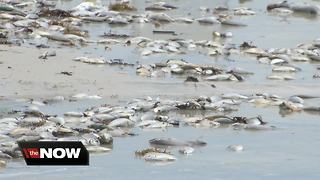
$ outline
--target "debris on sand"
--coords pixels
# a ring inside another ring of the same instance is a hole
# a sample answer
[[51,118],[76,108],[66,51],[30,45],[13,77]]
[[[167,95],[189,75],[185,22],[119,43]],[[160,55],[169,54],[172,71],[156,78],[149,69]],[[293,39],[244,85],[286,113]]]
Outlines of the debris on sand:
[[73,74],[73,73],[68,71],[63,71],[59,73],[63,75],[72,76]]

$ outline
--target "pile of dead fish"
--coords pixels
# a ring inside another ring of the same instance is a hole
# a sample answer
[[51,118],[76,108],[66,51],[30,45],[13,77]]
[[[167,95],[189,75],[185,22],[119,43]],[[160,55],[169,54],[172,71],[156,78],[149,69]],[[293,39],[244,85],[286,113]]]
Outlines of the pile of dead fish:
[[298,72],[303,70],[299,67],[299,63],[305,63],[320,62],[320,42],[318,38],[309,44],[301,44],[294,48],[278,48],[262,49],[244,42],[242,45],[241,51],[246,54],[256,57],[259,63],[272,65],[272,74],[268,75],[266,79],[279,80],[290,80],[297,79],[293,75]]
[[141,150],[135,151],[135,153],[136,157],[144,159],[145,161],[152,162],[157,162],[163,164],[177,160],[176,156],[173,155],[170,151],[170,149],[178,148],[178,152],[181,154],[186,155],[191,155],[195,150],[195,148],[203,147],[207,145],[207,143],[203,141],[198,140],[185,142],[170,138],[166,139],[163,139],[155,138],[150,140],[149,141],[151,147]]
[[[316,98],[307,96],[292,96],[286,99],[276,95],[262,94],[256,94],[249,96],[233,93],[209,97],[203,96],[183,101],[157,98],[135,99],[129,102],[125,105],[105,105],[89,108],[82,112],[72,111],[63,113],[64,116],[45,114],[39,109],[47,104],[60,102],[67,100],[63,96],[59,96],[43,101],[43,102],[31,100],[27,103],[31,104],[23,111],[12,111],[8,116],[0,120],[0,134],[1,138],[0,149],[0,160],[5,162],[13,158],[18,158],[22,156],[16,142],[19,141],[81,141],[87,148],[89,152],[107,152],[111,151],[113,141],[115,137],[123,137],[137,135],[134,131],[140,129],[144,130],[157,129],[164,130],[170,127],[189,126],[206,128],[231,127],[235,130],[252,130],[257,131],[274,130],[276,127],[265,122],[261,116],[254,117],[234,116],[227,116],[229,112],[237,111],[241,103],[248,103],[258,106],[278,106],[280,111],[287,113],[305,110],[306,111],[319,111],[320,107],[306,106],[303,98]],[[158,148],[136,153],[147,160],[154,161],[159,161],[162,159],[166,161],[174,160],[174,158],[160,150]],[[205,145],[205,143],[200,141],[190,141],[181,143],[172,143],[172,146],[179,146],[183,148],[178,150],[184,154],[193,153],[193,146]],[[69,100],[95,99],[101,99],[96,95],[89,95],[82,93],[70,97]],[[164,141],[155,139],[150,141],[151,145],[171,145],[168,141]],[[185,114],[187,111],[194,112],[208,112],[192,116]]]
[[[83,23],[103,23],[107,22],[111,25],[126,25],[132,23],[163,23],[176,22],[191,23],[196,20],[201,24],[218,24],[232,26],[243,26],[243,24],[233,21],[231,16],[227,15],[219,16],[212,16],[196,18],[180,17],[174,18],[162,12],[157,12],[166,10],[177,9],[176,6],[163,2],[157,2],[145,8],[148,11],[143,14],[136,13],[135,8],[130,8],[127,2],[112,4],[114,7],[107,7],[98,3],[84,2],[71,9],[66,10],[55,8],[55,1],[48,1],[39,0],[35,1],[0,1],[0,18],[2,21],[0,24],[0,38],[5,37],[0,43],[16,44],[28,42],[39,47],[47,47],[44,41],[51,40],[60,42],[64,45],[72,45],[96,42],[88,39],[90,32],[82,29],[81,27]],[[255,13],[245,8],[234,8],[234,15],[254,14]],[[128,9],[133,11],[127,12]]]
[[[186,141],[182,141],[175,139],[169,138],[163,139],[157,138],[155,138],[148,141],[151,147],[141,150],[139,150],[135,151],[136,158],[137,157],[143,159],[147,162],[151,162],[156,164],[163,165],[170,163],[177,160],[177,155],[173,154],[171,150],[173,150],[177,149],[177,152],[182,155],[192,155],[198,149],[207,145],[207,143],[203,141],[199,140]],[[236,152],[240,152],[244,150],[244,146],[240,144],[235,144],[227,147],[228,150]]]
[[78,58],[74,58],[73,60],[79,62],[90,64],[95,64],[97,65],[102,64],[115,65],[130,66],[134,66],[134,64],[126,62],[122,59],[110,59],[108,60],[101,57],[100,58],[96,58],[80,57],[76,57]]
[[315,5],[308,4],[304,4],[290,3],[287,1],[281,1],[283,2],[269,4],[267,7],[267,10],[270,11],[286,14],[297,13],[311,15],[319,15],[320,11],[320,7]]
[[230,44],[225,45],[215,41],[209,40],[205,40],[195,41],[191,39],[182,39],[160,40],[152,40],[148,38],[142,37],[135,37],[127,40],[126,43],[131,45],[132,44],[136,44],[140,51],[140,55],[143,56],[148,56],[154,54],[159,54],[163,53],[170,54],[184,54],[188,51],[193,51],[199,49],[204,51],[203,54],[211,56],[214,56],[228,54],[228,50],[235,48],[235,46],[233,45],[228,45]]
[[[303,95],[296,95],[288,97],[282,97],[271,94],[260,94],[246,95],[235,93],[229,93],[216,96],[204,96],[181,100],[155,98],[135,99],[123,105],[113,105],[107,104],[89,108],[82,112],[74,111],[66,112],[62,115],[46,114],[41,111],[42,106],[67,100],[76,101],[87,99],[101,99],[101,96],[81,93],[68,98],[59,96],[43,101],[29,100],[27,109],[13,111],[5,117],[0,119],[0,167],[5,166],[7,161],[14,158],[21,158],[21,153],[16,142],[23,141],[81,141],[87,148],[89,152],[111,152],[114,138],[134,136],[145,130],[163,130],[185,126],[200,128],[229,128],[239,131],[263,131],[278,129],[264,120],[261,116],[249,117],[234,114],[241,104],[250,104],[256,107],[261,107],[273,106],[279,109],[280,114],[285,115],[296,112],[320,112],[320,107],[307,104],[305,100],[311,98],[320,98]],[[249,55],[255,57],[258,62],[272,66],[271,74],[266,77],[273,80],[290,80],[295,79],[294,74],[302,70],[298,63],[320,62],[320,38],[309,44],[303,44],[293,48],[279,48],[263,49],[246,42],[240,45],[228,43],[224,44],[218,38],[232,38],[232,32],[221,33],[213,32],[213,40],[198,40],[175,38],[164,40],[155,40],[145,37],[106,33],[97,39],[91,39],[90,32],[82,28],[83,23],[107,23],[113,26],[124,26],[134,23],[152,23],[156,26],[160,26],[164,23],[182,23],[189,24],[197,22],[201,25],[228,26],[242,27],[247,25],[233,19],[234,16],[251,16],[257,14],[254,10],[244,7],[229,9],[225,7],[217,7],[213,9],[201,8],[204,12],[212,14],[201,17],[172,17],[163,12],[178,9],[175,5],[163,2],[157,2],[144,7],[147,12],[140,14],[129,2],[120,2],[112,4],[108,7],[90,2],[84,2],[71,9],[65,10],[55,8],[55,1],[35,0],[30,1],[8,0],[0,0],[0,44],[18,44],[27,42],[39,48],[48,48],[48,41],[55,41],[64,46],[75,46],[94,43],[107,45],[121,44],[125,46],[134,46],[141,56],[148,56],[156,54],[181,54],[191,51],[199,50],[210,56]],[[139,76],[156,77],[168,74],[185,75],[188,81],[197,82],[201,79],[207,81],[243,81],[245,76],[253,73],[240,69],[227,70],[211,65],[200,65],[177,59],[171,59],[166,61],[149,65],[141,65],[135,70]],[[173,161],[177,159],[173,154],[168,151],[168,147],[179,147],[178,152],[184,154],[192,154],[197,147],[206,146],[205,142],[199,140],[191,141],[180,141],[173,139],[156,139],[149,140],[151,147],[140,151],[136,151],[135,155],[147,161]],[[271,12],[282,14],[300,13],[314,15],[319,15],[319,7],[305,4],[299,5],[285,1],[268,5],[267,10]],[[74,58],[74,61],[90,64],[103,64],[129,66],[136,65],[121,59],[92,58],[83,56]],[[43,59],[56,55],[56,51],[46,51],[38,58]],[[233,151],[243,151],[243,145],[232,145],[227,148]],[[157,30],[152,33],[175,33]],[[320,75],[313,75],[314,79]]]
[[183,60],[176,59],[171,59],[164,63],[158,63],[151,65],[142,65],[136,69],[136,73],[140,76],[153,77],[157,77],[165,75],[167,73],[182,75],[189,75],[186,81],[190,81],[197,82],[199,81],[196,76],[202,76],[204,80],[209,81],[242,81],[245,79],[241,76],[244,74],[248,75],[252,73],[242,70],[238,69],[234,69],[229,71],[225,71],[218,67],[214,66],[202,65],[198,65],[187,62]]

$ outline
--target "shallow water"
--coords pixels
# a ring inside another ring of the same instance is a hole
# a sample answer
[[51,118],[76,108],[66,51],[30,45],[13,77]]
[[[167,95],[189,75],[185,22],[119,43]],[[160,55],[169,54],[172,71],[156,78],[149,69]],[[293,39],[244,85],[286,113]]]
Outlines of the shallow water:
[[[7,168],[0,172],[1,179],[36,179],[40,177],[48,179],[64,178],[75,179],[85,179],[89,178],[98,179],[104,178],[113,179],[123,179],[127,178],[134,179],[148,178],[159,179],[167,178],[170,179],[193,179],[201,177],[205,179],[232,179],[236,178],[245,179],[268,179],[272,178],[283,179],[299,179],[304,178],[311,179],[315,179],[319,178],[318,168],[320,164],[320,152],[317,150],[320,145],[320,139],[317,134],[319,127],[318,115],[311,115],[304,113],[297,113],[282,117],[278,112],[278,107],[264,108],[257,108],[250,105],[244,105],[233,115],[245,115],[249,117],[261,114],[265,120],[271,125],[275,125],[278,129],[269,131],[256,131],[234,130],[230,127],[222,128],[196,128],[190,127],[170,128],[165,131],[146,131],[139,129],[134,129],[138,136],[123,138],[115,138],[112,152],[107,154],[90,154],[90,167],[38,167],[26,166],[22,160],[9,163]],[[191,155],[185,156],[177,153],[177,149],[171,150],[178,157],[177,161],[170,164],[153,164],[147,163],[140,159],[134,157],[134,151],[148,147],[148,139],[157,138],[176,138],[180,140],[189,140],[200,139],[208,143],[205,147],[199,148]],[[88,102],[85,103],[77,102],[77,108],[71,109],[63,104],[57,104],[51,107],[43,108],[45,112],[50,109],[50,113],[59,114],[61,110],[65,111],[70,110],[84,110],[84,104],[88,105]],[[243,152],[231,152],[225,148],[231,144],[243,144],[245,149]],[[58,106],[61,108],[52,108]]]
[[[170,179],[230,179],[319,179],[320,156],[319,114],[295,113],[283,116],[279,112],[279,107],[273,107],[259,108],[246,104],[241,106],[240,110],[230,115],[251,116],[261,115],[271,125],[278,127],[276,130],[255,132],[242,130],[238,132],[230,127],[212,129],[188,127],[170,128],[165,131],[144,131],[140,129],[134,129],[138,136],[123,138],[115,138],[112,152],[108,154],[91,154],[89,167],[36,167],[26,166],[22,160],[10,162],[6,168],[0,171],[0,179],[37,179],[41,178],[49,180],[58,178],[81,179]],[[272,1],[266,0],[260,0],[238,1],[234,0],[215,2],[209,0],[193,1],[176,0],[171,2],[180,9],[165,12],[175,17],[186,16],[197,18],[206,15],[210,17],[211,13],[200,12],[199,6],[203,6],[212,8],[219,5],[224,5],[230,8],[241,6],[249,7],[258,13],[254,16],[235,18],[249,26],[236,28],[235,27],[203,26],[195,22],[191,25],[171,23],[161,26],[159,30],[175,30],[179,36],[159,35],[152,34],[155,25],[149,24],[132,24],[125,26],[110,26],[106,23],[88,23],[82,28],[90,30],[90,38],[97,39],[105,32],[128,33],[135,36],[144,36],[154,39],[184,38],[198,40],[211,40],[213,31],[229,31],[233,33],[233,38],[227,41],[231,43],[240,44],[245,41],[251,41],[260,48],[290,48],[302,43],[309,43],[313,40],[320,37],[319,32],[320,26],[318,17],[294,15],[283,17],[266,12],[266,5]],[[249,56],[211,57],[195,51],[180,55],[173,55],[158,54],[147,57],[141,57],[139,51],[132,47],[124,47],[120,45],[111,46],[112,51],[105,51],[104,46],[96,44],[74,48],[59,48],[54,41],[49,44],[56,48],[58,54],[66,51],[75,56],[85,56],[113,58],[122,58],[129,62],[147,64],[166,60],[170,58],[181,58],[196,64],[215,64],[225,68],[240,67],[255,74],[247,76],[243,86],[248,85],[247,92],[255,91],[255,86],[271,85],[276,93],[277,87],[282,85],[307,86],[316,86],[314,94],[320,96],[319,85],[319,79],[313,79],[312,75],[318,72],[319,63],[294,63],[303,70],[295,74],[296,80],[285,82],[272,81],[264,78],[272,72],[270,65],[261,64],[254,58]],[[46,106],[40,108],[44,113],[60,115],[67,111],[80,111],[93,106],[106,103],[115,104],[123,104],[129,99],[144,96],[165,96],[170,94],[172,98],[184,98],[186,92],[171,87],[178,84],[185,89],[185,85],[181,83],[185,78],[184,76],[174,76],[162,78],[146,78],[136,77],[134,68],[129,67],[123,68],[107,66],[104,70],[126,73],[141,83],[127,81],[129,85],[136,88],[125,90],[133,93],[115,98],[105,97],[101,100],[93,101],[64,102]],[[147,163],[140,159],[134,157],[134,151],[148,147],[148,139],[165,137],[176,138],[180,140],[190,140],[201,139],[209,144],[205,147],[196,149],[195,153],[189,156],[178,155],[176,148],[172,152],[179,157],[177,161],[167,165],[158,165]],[[0,100],[0,113],[12,110],[21,110],[25,108],[26,103],[9,100]],[[58,0],[58,7],[69,9],[79,4],[82,0]],[[239,153],[231,152],[226,149],[230,144],[244,144],[245,151]],[[141,14],[148,3],[143,0],[131,0]],[[194,94],[217,95],[213,92],[194,88],[187,94]],[[320,99],[309,99],[306,104],[320,106]],[[292,88],[280,94],[292,95]],[[141,86],[148,86],[147,91],[140,92]],[[302,1],[311,3],[320,5],[320,1]],[[128,87],[119,88],[119,94]],[[101,3],[107,4],[110,2],[101,0]],[[236,85],[230,89],[237,91]],[[303,2],[298,0],[290,2]],[[6,57],[0,54],[0,58]]]
[[[126,26],[111,26],[106,23],[90,23],[84,24],[84,29],[90,30],[90,38],[95,39],[99,39],[99,35],[110,32],[122,34],[123,33],[135,36],[141,36],[153,39],[160,39],[181,38],[197,40],[212,40],[212,31],[225,32],[233,32],[233,38],[221,41],[225,43],[240,44],[244,42],[251,42],[261,48],[292,48],[302,43],[309,43],[318,38],[320,26],[319,21],[320,17],[294,14],[284,17],[266,11],[267,4],[272,3],[268,0],[258,1],[234,1],[229,1],[213,2],[209,0],[203,0],[196,3],[193,1],[182,1],[176,0],[171,3],[179,7],[178,9],[164,12],[173,17],[185,17],[196,18],[204,16],[212,16],[212,12],[206,13],[200,10],[200,7],[204,7],[213,8],[219,6],[226,6],[230,9],[242,6],[248,7],[255,11],[257,14],[253,16],[235,16],[234,20],[249,25],[245,27],[229,27],[217,25],[200,25],[196,22],[191,24],[175,23],[165,24],[156,29],[152,23],[143,23],[141,24],[133,23]],[[213,57],[207,56],[205,52],[192,51],[182,55],[176,54],[165,55],[163,54],[156,54],[146,57],[141,57],[139,50],[129,46],[125,48],[121,45],[110,46],[113,51],[106,51],[103,45],[91,45],[80,48],[84,56],[100,57],[104,57],[108,59],[122,58],[129,62],[134,63],[149,64],[175,58],[198,64],[214,64],[229,69],[237,67],[256,73],[246,78],[250,83],[265,84],[272,83],[275,81],[264,78],[272,73],[272,67],[258,62],[255,58],[248,56],[239,56],[223,57],[225,56]],[[292,75],[297,79],[292,81],[288,84],[312,84],[318,82],[318,80],[313,79],[312,75],[318,72],[316,68],[320,65],[319,62],[308,63],[302,62],[296,62],[292,64],[303,69],[303,71]],[[138,8],[138,13],[143,14],[145,6],[151,4],[140,0],[136,0],[131,3]],[[162,34],[153,34],[152,30],[174,30],[179,36],[174,36]],[[80,1],[60,1],[60,7],[75,7]],[[318,2],[311,1],[295,1],[298,3],[308,2],[314,4]],[[135,75],[135,69],[127,68],[130,73]],[[110,1],[97,1],[107,6]]]

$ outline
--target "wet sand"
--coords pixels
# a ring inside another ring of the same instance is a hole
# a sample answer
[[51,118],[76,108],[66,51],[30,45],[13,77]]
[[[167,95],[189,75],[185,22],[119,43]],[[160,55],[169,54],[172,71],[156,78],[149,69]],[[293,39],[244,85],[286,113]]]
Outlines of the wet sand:
[[[5,99],[24,98],[45,98],[60,95],[68,97],[78,93],[97,94],[107,99],[115,96],[121,99],[127,99],[148,96],[169,96],[167,97],[182,96],[217,95],[235,92],[242,94],[267,93],[277,94],[285,97],[288,96],[301,94],[313,96],[318,96],[320,91],[320,84],[314,84],[300,85],[287,82],[278,81],[255,84],[248,82],[235,83],[229,82],[215,82],[185,83],[183,78],[171,81],[164,78],[148,78],[136,76],[132,71],[136,68],[130,67],[125,67],[122,69],[116,66],[104,65],[90,65],[73,61],[71,60],[76,57],[67,50],[60,49],[56,49],[57,56],[43,60],[38,58],[45,50],[40,50],[32,48],[0,46],[1,52],[1,61],[2,61],[0,74],[1,78],[1,86],[0,96]],[[63,71],[73,72],[71,77],[59,73]],[[214,84],[217,88],[212,88],[210,84]]]
[[[87,108],[103,104],[125,104],[132,99],[143,98],[148,96],[182,100],[202,96],[217,96],[228,93],[237,93],[245,95],[260,93],[274,94],[287,98],[293,95],[303,95],[320,97],[320,80],[311,77],[319,72],[320,62],[296,62],[292,64],[303,69],[293,75],[298,79],[289,81],[277,81],[265,79],[272,73],[272,66],[259,63],[255,57],[242,55],[211,57],[199,51],[194,51],[183,54],[157,54],[142,58],[138,49],[130,46],[116,45],[107,45],[112,50],[105,50],[105,45],[89,44],[85,46],[68,47],[49,40],[50,49],[38,49],[29,44],[30,39],[20,46],[0,45],[0,116],[14,110],[23,110],[30,105],[20,99],[33,99],[41,101],[56,96],[63,96],[67,98],[79,93],[102,96],[100,100],[81,100],[73,102],[64,101],[39,107],[44,113],[62,116],[66,111],[83,111]],[[0,170],[0,179],[38,179],[39,177],[51,180],[59,178],[80,179],[99,179],[103,178],[114,179],[195,179],[201,177],[207,179],[319,179],[320,156],[319,152],[320,140],[318,136],[319,122],[319,113],[296,112],[284,115],[280,113],[279,106],[257,107],[245,102],[238,111],[230,112],[229,116],[245,116],[250,117],[261,115],[268,124],[276,126],[278,130],[261,132],[251,131],[238,131],[231,128],[196,128],[182,125],[178,128],[168,128],[164,131],[148,131],[138,128],[133,129],[138,136],[114,139],[113,151],[105,154],[90,154],[90,167],[28,167],[21,159],[10,161],[5,168]],[[174,16],[200,17],[213,15],[199,10],[200,5],[212,8],[219,5],[225,5],[231,8],[242,6],[251,7],[257,14],[253,16],[235,17],[236,20],[249,25],[245,27],[202,26],[196,22],[189,24],[169,23],[156,28],[152,23],[141,24],[133,23],[126,26],[112,26],[105,23],[84,23],[82,28],[90,31],[90,39],[98,40],[103,33],[110,31],[121,33],[127,33],[134,36],[143,36],[154,39],[187,38],[197,40],[213,40],[212,31],[222,32],[229,31],[233,33],[233,38],[222,41],[238,45],[246,41],[263,48],[292,48],[301,43],[309,43],[319,37],[319,18],[301,15],[291,15],[284,17],[266,12],[265,7],[271,1],[263,0],[213,2],[209,0],[187,2],[178,0],[171,2],[180,8],[165,13]],[[167,75],[163,77],[141,77],[136,74],[137,64],[149,64],[165,61],[172,58],[183,59],[196,64],[216,65],[226,69],[240,67],[255,74],[246,76],[244,82],[215,82],[201,81],[197,83],[185,82],[186,75]],[[190,156],[177,154],[178,160],[170,165],[157,165],[148,163],[134,157],[134,151],[148,147],[148,140],[155,138],[168,138],[185,140],[200,139],[208,143],[206,147],[197,150]],[[78,56],[103,57],[108,59],[121,58],[135,66],[103,65],[92,65],[71,60]],[[57,8],[68,9],[79,4],[82,0],[58,1]],[[230,152],[225,148],[231,144],[243,144],[246,149],[239,153]],[[178,36],[152,34],[154,29],[176,31]],[[57,55],[45,60],[37,58],[47,50],[55,50]],[[132,4],[138,8],[138,12],[144,12],[144,7],[151,3],[133,0]],[[320,106],[319,98],[305,100],[306,105]],[[72,72],[71,76],[61,74],[62,71]],[[319,1],[304,1],[313,4],[319,5]],[[108,4],[107,0],[101,3]]]

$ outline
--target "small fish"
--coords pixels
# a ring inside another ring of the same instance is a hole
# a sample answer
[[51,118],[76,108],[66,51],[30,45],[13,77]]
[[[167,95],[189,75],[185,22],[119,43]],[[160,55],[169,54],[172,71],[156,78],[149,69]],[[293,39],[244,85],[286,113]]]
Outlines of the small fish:
[[188,143],[181,142],[177,140],[173,139],[160,139],[157,138],[149,140],[149,142],[151,145],[158,146],[186,146],[187,144]]
[[110,127],[131,127],[135,124],[134,123],[132,120],[125,118],[120,118],[116,119],[112,121],[107,125]]
[[98,146],[86,146],[87,151],[90,153],[102,153],[109,152],[112,150],[110,148]]
[[195,20],[199,22],[199,23],[208,24],[220,24],[222,23],[218,20],[219,19],[213,16],[209,17],[202,17]]
[[227,147],[229,150],[237,152],[243,151],[244,149],[243,145],[238,144],[236,145],[231,145]]
[[296,68],[288,66],[277,66],[273,68],[272,71],[277,72],[295,72],[298,70]]
[[145,159],[147,161],[175,161],[177,158],[172,155],[166,153],[152,152],[148,152],[150,153],[146,153],[143,157],[143,159]]

